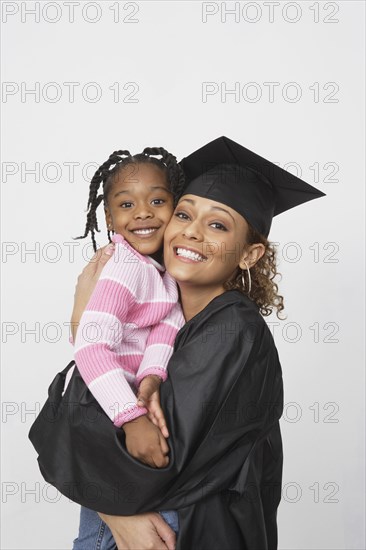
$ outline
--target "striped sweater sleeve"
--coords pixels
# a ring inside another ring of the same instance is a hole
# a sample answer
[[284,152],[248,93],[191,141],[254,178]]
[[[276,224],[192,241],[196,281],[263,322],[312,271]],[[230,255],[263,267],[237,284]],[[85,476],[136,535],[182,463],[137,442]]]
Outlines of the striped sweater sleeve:
[[147,344],[144,355],[139,367],[136,378],[137,386],[147,375],[158,375],[164,382],[167,377],[167,368],[169,360],[172,354],[176,335],[178,331],[185,323],[180,304],[177,303],[163,320],[159,323],[152,327],[151,331],[148,337]]
[[147,408],[137,406],[137,399],[125,377],[123,359],[118,355],[117,351],[123,340],[127,341],[131,334],[131,326],[127,322],[136,305],[136,290],[141,280],[141,265],[139,261],[133,261],[132,254],[121,245],[117,245],[118,251],[104,267],[92,296],[81,318],[75,341],[75,361],[82,377],[92,393],[106,413],[116,426],[121,426],[125,423],[147,413]]

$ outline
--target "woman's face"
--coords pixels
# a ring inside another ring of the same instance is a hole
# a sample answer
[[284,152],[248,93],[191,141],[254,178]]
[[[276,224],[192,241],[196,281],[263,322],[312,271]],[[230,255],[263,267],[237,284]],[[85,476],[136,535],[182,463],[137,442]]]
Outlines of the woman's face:
[[181,285],[186,284],[206,287],[210,286],[214,289],[224,289],[224,284],[235,274],[243,256],[248,228],[246,220],[233,209],[218,202],[193,195],[184,195],[180,200],[168,225],[164,237],[164,258],[166,269],[177,281]]

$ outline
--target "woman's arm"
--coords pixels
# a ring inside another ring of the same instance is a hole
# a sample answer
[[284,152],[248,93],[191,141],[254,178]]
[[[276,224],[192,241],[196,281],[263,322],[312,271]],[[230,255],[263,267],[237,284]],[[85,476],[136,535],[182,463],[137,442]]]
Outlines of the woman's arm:
[[174,550],[175,546],[176,537],[174,532],[162,518],[158,513],[146,513],[134,516],[116,516],[99,514],[101,518],[109,527],[119,550],[143,550],[152,548],[155,550]]
[[77,329],[83,312],[90,299],[104,267],[113,254],[115,247],[114,243],[109,243],[109,244],[98,250],[79,276],[76,283],[74,298],[74,303],[71,320],[71,328],[73,341],[75,341]]
[[[99,414],[90,422],[69,422],[67,404],[81,403],[78,413],[83,414],[87,407],[98,407],[77,372],[68,388],[58,432],[62,429],[62,469],[56,467],[57,452],[61,438],[54,430],[48,436],[53,443],[39,453],[39,464],[53,485],[74,501],[107,514],[120,515],[132,515],[160,509],[178,509],[199,501],[232,485],[253,445],[265,435],[277,421],[281,413],[282,393],[281,371],[272,337],[264,321],[250,303],[240,304],[235,294],[228,293],[201,314],[197,322],[188,324],[186,330],[181,332],[169,368],[169,377],[161,387],[162,406],[169,430],[171,453],[168,467],[163,469],[150,468],[133,458],[126,450],[123,437],[105,415]],[[98,478],[98,503],[94,502],[85,492],[85,487]],[[50,401],[57,402],[58,388],[50,387]],[[104,448],[109,450],[101,455],[98,449]],[[71,486],[65,484],[65,471],[67,481]]]

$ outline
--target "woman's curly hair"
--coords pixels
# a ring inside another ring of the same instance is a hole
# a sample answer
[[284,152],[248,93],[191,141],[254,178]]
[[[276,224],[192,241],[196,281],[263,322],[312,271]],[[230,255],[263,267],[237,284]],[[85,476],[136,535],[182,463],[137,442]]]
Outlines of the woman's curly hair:
[[[277,253],[275,246],[249,224],[249,229],[247,239],[247,245],[258,243],[265,245],[265,253],[255,265],[250,268],[251,280],[251,289],[249,294],[249,283],[247,271],[239,268],[236,276],[226,283],[225,288],[229,290],[235,289],[239,290],[245,294],[257,304],[263,317],[271,314],[273,309],[277,309],[276,314],[279,319],[282,319],[280,314],[284,308],[284,300],[282,295],[278,294],[278,285],[274,282],[275,276],[280,275],[277,271],[276,261]],[[243,288],[242,275],[244,273],[245,288]]]

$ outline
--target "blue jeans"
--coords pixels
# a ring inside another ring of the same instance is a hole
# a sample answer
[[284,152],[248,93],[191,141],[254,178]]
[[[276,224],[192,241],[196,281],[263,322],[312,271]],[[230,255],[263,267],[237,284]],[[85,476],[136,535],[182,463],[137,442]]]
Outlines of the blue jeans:
[[[78,536],[73,542],[73,550],[116,550],[116,545],[111,532],[107,525],[102,520],[96,512],[81,506],[79,532]],[[171,528],[177,533],[179,529],[179,520],[178,513],[174,510],[159,512],[162,517]]]

